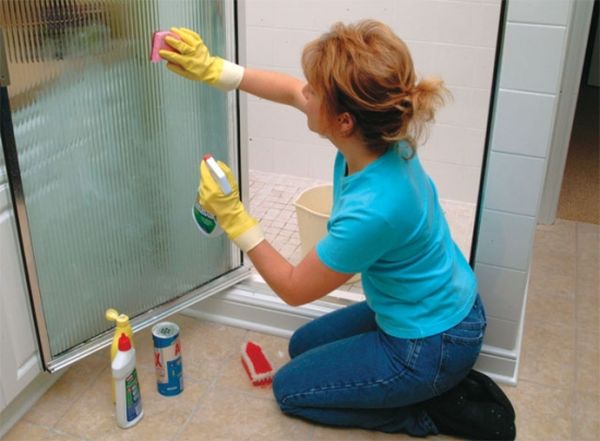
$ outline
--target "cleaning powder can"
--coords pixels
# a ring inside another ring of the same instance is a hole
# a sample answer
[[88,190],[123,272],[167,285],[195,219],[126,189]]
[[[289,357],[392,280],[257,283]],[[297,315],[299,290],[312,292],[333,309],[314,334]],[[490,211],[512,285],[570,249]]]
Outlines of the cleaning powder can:
[[154,345],[154,361],[157,378],[157,382],[158,392],[165,396],[172,396],[177,395],[183,391],[182,359],[181,352],[181,345],[179,337],[179,328],[175,323],[169,322],[162,322],[155,325],[152,329],[152,333]]
[[[193,218],[197,226],[202,233],[210,237],[218,236],[223,233],[214,216],[203,208],[199,202],[200,196],[199,192],[198,192],[192,211]],[[206,154],[203,159],[205,161],[212,176],[219,185],[225,195],[229,194],[232,190],[229,182],[225,174],[211,154]]]
[[115,381],[116,415],[118,425],[122,428],[128,428],[138,423],[143,416],[141,396],[136,367],[135,349],[131,346],[131,339],[123,332],[119,338],[118,351],[114,359],[111,364],[112,376]]

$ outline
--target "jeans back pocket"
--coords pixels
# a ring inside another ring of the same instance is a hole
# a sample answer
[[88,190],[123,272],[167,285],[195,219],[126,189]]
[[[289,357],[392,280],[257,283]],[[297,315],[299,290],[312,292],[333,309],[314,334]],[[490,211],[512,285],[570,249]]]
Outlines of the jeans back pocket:
[[442,334],[440,361],[438,369],[433,385],[435,394],[440,394],[451,388],[465,377],[474,365],[480,352],[486,327],[485,313],[478,297],[474,305],[467,317],[462,321]]

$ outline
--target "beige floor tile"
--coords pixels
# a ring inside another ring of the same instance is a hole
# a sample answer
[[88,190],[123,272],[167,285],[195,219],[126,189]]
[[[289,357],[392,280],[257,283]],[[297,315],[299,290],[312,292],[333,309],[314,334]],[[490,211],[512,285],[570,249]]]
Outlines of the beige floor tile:
[[542,288],[538,285],[531,284],[528,294],[527,303],[527,320],[544,321],[555,324],[558,324],[572,328],[575,328],[576,312],[576,301],[574,292],[569,292],[558,288],[554,290]]
[[575,297],[576,287],[576,273],[568,274],[562,274],[556,271],[553,267],[547,268],[536,265],[533,265],[530,275],[529,288],[529,293],[539,293],[541,294],[548,293],[556,295],[561,295]]
[[600,306],[599,289],[598,285],[587,284],[580,281],[577,288],[575,311],[578,329],[580,329],[582,333],[600,333]]
[[600,440],[600,395],[594,394],[577,393],[575,399],[574,435],[574,440],[581,441],[596,441]]
[[81,391],[87,389],[95,380],[102,370],[106,368],[109,364],[108,360],[101,351],[100,351],[72,365],[68,370],[51,388],[47,393],[55,395],[64,401],[71,402],[79,398]]
[[152,365],[145,364],[137,368],[140,385],[144,416],[140,422],[135,426],[126,430],[119,428],[116,423],[115,410],[110,391],[111,378],[110,371],[107,369],[57,424],[56,428],[63,432],[79,437],[91,440],[135,439],[160,440],[172,439],[191,416],[196,404],[206,392],[206,384],[188,381],[184,383],[184,390],[181,395],[173,397],[164,397],[157,392],[155,372]]
[[549,322],[529,320],[525,324],[525,330],[521,355],[521,364],[519,374],[519,380],[525,380],[554,387],[574,388],[575,378],[575,347],[576,343],[575,328]]
[[582,253],[578,255],[577,270],[577,281],[578,287],[584,287],[585,289],[584,295],[592,295],[598,298],[600,290],[598,289],[600,282],[600,265],[597,251],[594,253]]
[[110,432],[116,424],[115,420],[114,409],[111,397],[111,375],[108,366],[88,389],[81,389],[79,398],[74,401],[73,405],[65,415],[59,420],[55,426],[56,429],[74,436],[90,439],[97,438],[101,434]]
[[594,250],[595,253],[598,254],[597,246],[600,242],[600,225],[580,222],[576,224],[578,244],[578,253],[581,249],[582,241],[584,246],[588,246],[590,250]]
[[50,392],[45,394],[24,416],[23,420],[31,423],[51,427],[55,425],[70,408],[73,404],[73,402],[65,399],[58,394]]
[[30,441],[43,440],[50,436],[51,429],[45,427],[36,425],[26,421],[19,421],[3,438],[4,441]]
[[521,380],[511,397],[516,413],[517,439],[521,441],[562,441],[571,439],[573,426],[572,421],[573,392],[569,390],[554,388]]
[[225,393],[217,388],[200,404],[197,411],[177,439],[184,440],[271,440],[275,441],[286,440],[300,440],[305,441],[311,439],[314,426],[298,419],[287,417],[280,412],[273,398],[263,399],[244,393]]
[[51,430],[49,434],[45,437],[43,441],[83,441],[83,439],[82,438],[74,437],[70,435],[58,432],[54,430]]
[[533,251],[532,272],[544,270],[567,276],[571,276],[575,275],[577,246],[576,222],[558,220],[555,225],[549,226],[537,226]]
[[568,277],[575,277],[576,265],[576,260],[575,255],[561,254],[561,252],[554,249],[548,249],[544,248],[538,250],[534,250],[534,257],[531,267],[533,275],[534,274],[539,271],[551,272],[557,275]]
[[579,332],[577,338],[576,357],[577,363],[575,383],[576,392],[600,395],[600,375],[599,371],[600,365],[600,334],[591,332]]
[[184,376],[195,379],[199,381],[214,382],[223,374],[223,364],[235,354],[239,354],[241,346],[247,331],[242,329],[203,322],[199,322],[198,326],[189,332],[188,336],[182,337],[183,364]]

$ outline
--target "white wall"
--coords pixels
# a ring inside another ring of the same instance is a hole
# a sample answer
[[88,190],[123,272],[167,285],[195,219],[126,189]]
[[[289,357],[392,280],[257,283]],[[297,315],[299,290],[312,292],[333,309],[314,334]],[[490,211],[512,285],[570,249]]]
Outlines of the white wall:
[[[500,71],[500,87],[495,104],[490,155],[488,159],[488,172],[484,186],[484,199],[475,266],[488,314],[488,331],[485,344],[504,361],[504,375],[516,379],[531,257],[537,219],[554,127],[564,65],[568,31],[574,0],[509,0]],[[480,368],[486,370],[494,361],[489,358],[481,360]]]
[[[240,21],[245,24],[246,39],[241,46],[247,48],[242,57],[249,66],[280,71],[302,78],[300,59],[303,45],[327,31],[336,21],[352,22],[362,18],[378,19],[388,24],[409,45],[418,73],[422,75],[438,74],[445,79],[454,97],[454,101],[440,112],[428,142],[419,152],[426,168],[436,182],[441,198],[473,203],[477,201],[482,158],[484,146],[501,0],[471,0],[443,1],[420,0],[246,0],[245,14]],[[328,142],[308,131],[303,115],[291,108],[248,97],[248,152],[250,169],[330,180],[335,148]]]

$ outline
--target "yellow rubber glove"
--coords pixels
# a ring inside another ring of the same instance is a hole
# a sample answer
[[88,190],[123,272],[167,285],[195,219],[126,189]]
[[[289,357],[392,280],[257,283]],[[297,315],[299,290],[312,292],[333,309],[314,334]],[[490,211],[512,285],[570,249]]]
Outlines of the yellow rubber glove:
[[224,91],[234,90],[240,85],[244,72],[244,68],[219,57],[211,56],[201,37],[194,31],[184,28],[171,28],[171,32],[179,36],[180,40],[170,36],[165,36],[165,42],[176,51],[162,50],[158,54],[164,59],[168,61],[167,66],[170,70],[188,79],[204,82]]
[[200,182],[198,192],[200,196],[199,202],[205,209],[215,216],[218,223],[227,235],[242,251],[247,252],[264,240],[264,235],[259,223],[248,214],[240,200],[238,186],[229,167],[220,161],[217,162],[226,175],[232,189],[231,193],[225,195],[211,174],[204,160],[200,164]]

